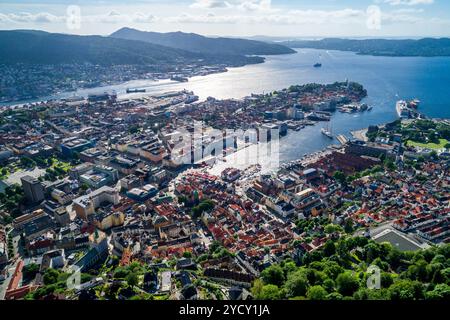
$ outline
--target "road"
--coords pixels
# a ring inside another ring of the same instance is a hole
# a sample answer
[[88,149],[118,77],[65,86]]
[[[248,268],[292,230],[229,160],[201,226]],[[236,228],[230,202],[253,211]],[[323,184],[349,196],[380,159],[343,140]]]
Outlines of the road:
[[8,276],[0,285],[0,301],[4,299],[7,288],[14,272],[17,263],[16,262],[11,265],[9,265],[5,268],[8,268]]
[[[388,221],[382,223],[376,227],[370,228],[370,233],[371,237],[372,237],[382,232],[387,229],[392,229],[392,225],[393,223],[392,221]],[[359,230],[354,233],[355,236],[363,236],[365,231],[363,230]]]

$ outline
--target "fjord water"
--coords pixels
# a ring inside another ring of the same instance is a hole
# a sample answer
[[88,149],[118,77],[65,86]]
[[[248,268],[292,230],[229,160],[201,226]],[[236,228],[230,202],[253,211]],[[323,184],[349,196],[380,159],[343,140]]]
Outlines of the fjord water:
[[[179,90],[185,88],[193,91],[203,99],[209,96],[217,98],[241,98],[252,93],[265,93],[288,87],[293,84],[318,83],[329,83],[348,80],[361,83],[368,90],[368,97],[363,101],[373,107],[372,111],[353,114],[345,114],[337,112],[333,115],[331,123],[333,135],[342,134],[349,136],[350,131],[366,128],[370,125],[387,123],[398,118],[396,113],[395,106],[397,100],[417,98],[421,100],[420,111],[428,117],[439,118],[450,118],[450,57],[386,57],[357,55],[351,52],[332,51],[308,49],[299,49],[296,54],[267,57],[266,63],[232,69],[226,73],[192,78],[189,83],[163,85],[164,90]],[[280,141],[280,163],[295,160],[306,154],[321,150],[329,145],[339,143],[335,140],[331,140],[321,134],[320,130],[324,124],[318,124],[297,132],[293,131]],[[245,152],[247,157],[255,154],[246,150],[229,157],[227,162],[216,166],[216,170],[240,163]],[[312,67],[317,62],[323,63],[321,68]],[[163,88],[149,87],[147,91],[160,90]],[[271,167],[272,163],[263,163],[267,170]],[[246,165],[235,165],[240,168]]]
[[[373,107],[372,111],[354,114],[334,113],[331,123],[333,134],[349,135],[350,131],[366,128],[370,125],[386,123],[397,119],[395,104],[397,100],[419,98],[422,102],[419,110],[427,116],[437,118],[450,118],[450,57],[386,57],[357,55],[351,52],[332,51],[308,49],[298,49],[296,54],[266,57],[266,63],[230,69],[227,73],[216,74],[191,78],[188,83],[177,83],[166,81],[157,82],[148,80],[138,80],[114,86],[82,90],[74,93],[78,95],[114,90],[121,96],[130,87],[146,88],[148,93],[158,93],[186,89],[194,91],[202,100],[210,96],[221,99],[230,98],[241,98],[252,93],[266,93],[288,87],[295,84],[318,83],[329,83],[348,80],[361,83],[368,90],[368,96],[364,102]],[[321,150],[327,146],[336,142],[320,134],[321,123],[290,134],[280,142],[280,162],[297,159],[306,154]],[[73,92],[58,95],[52,98],[59,98],[74,95]],[[321,68],[312,67],[317,62],[323,63]],[[227,161],[228,166],[234,161]]]
[[[135,80],[118,85],[88,89],[82,89],[75,92],[59,94],[51,98],[59,98],[75,95],[84,95],[114,90],[120,95],[125,94],[126,89],[135,87],[147,89],[147,93],[160,93],[170,91],[186,89],[191,90],[202,99],[212,96],[219,99],[232,98],[241,98],[252,93],[265,93],[295,85],[315,82],[320,83],[329,83],[348,80],[361,83],[368,90],[368,96],[365,102],[374,107],[372,112],[361,115],[356,121],[352,121],[352,116],[345,115],[340,117],[337,113],[333,121],[337,125],[336,130],[341,127],[340,123],[345,122],[342,126],[351,129],[355,127],[361,128],[370,124],[381,123],[395,119],[395,102],[400,99],[408,99],[417,98],[422,101],[420,111],[429,117],[442,118],[450,118],[450,57],[389,57],[358,55],[352,52],[331,51],[310,49],[298,49],[296,54],[273,56],[268,56],[265,63],[237,68],[232,68],[226,73],[215,74],[190,78],[189,83],[179,83],[168,81]],[[317,62],[322,62],[322,68],[316,68],[312,66]]]
[[[408,99],[417,98],[422,101],[420,111],[430,117],[443,118],[450,118],[450,57],[385,57],[357,55],[351,52],[331,51],[308,49],[298,49],[296,54],[266,57],[266,63],[231,69],[226,73],[191,78],[189,83],[153,83],[147,87],[147,92],[155,92],[177,90],[185,88],[193,91],[203,99],[209,96],[217,98],[241,98],[252,93],[265,93],[295,85],[315,82],[320,83],[329,83],[348,80],[361,83],[368,91],[368,97],[365,102],[374,107],[373,113],[367,113],[359,119],[360,127],[375,122],[384,122],[396,119],[395,102],[400,99]],[[146,87],[146,81],[133,81],[119,88],[119,93],[124,90],[126,86],[139,85]],[[317,62],[322,62],[322,68],[316,68],[312,66]],[[344,120],[335,118],[336,123]]]
[[[366,128],[370,125],[386,123],[397,119],[395,104],[397,100],[419,98],[422,102],[419,110],[429,117],[442,118],[450,118],[450,57],[427,58],[423,57],[388,57],[364,56],[349,52],[298,49],[298,54],[268,57],[265,64],[248,66],[231,70],[227,73],[195,78],[186,86],[202,98],[209,96],[220,98],[239,98],[254,93],[268,92],[288,87],[293,84],[318,83],[328,83],[349,80],[361,83],[368,90],[368,97],[363,101],[374,107],[372,111],[354,114],[344,114],[337,112],[333,115],[331,123],[333,134],[342,134],[349,136],[350,131]],[[292,132],[280,142],[280,162],[295,160],[307,154],[320,150],[333,143],[338,143],[323,136],[320,132],[321,124],[312,127],[308,127],[298,132]],[[215,171],[237,163],[245,152],[247,158],[252,152],[241,151],[236,155],[229,157],[227,162],[217,166]],[[323,68],[313,68],[313,64],[320,61]]]

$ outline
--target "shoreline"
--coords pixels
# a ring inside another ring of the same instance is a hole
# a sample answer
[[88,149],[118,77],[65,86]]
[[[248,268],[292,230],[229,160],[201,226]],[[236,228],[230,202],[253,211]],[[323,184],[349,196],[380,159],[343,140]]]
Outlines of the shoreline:
[[[170,84],[176,84],[180,82],[169,78],[157,79],[150,79],[140,78],[134,79],[124,82],[114,82],[97,87],[91,88],[88,87],[84,88],[78,88],[74,90],[68,91],[57,92],[51,95],[34,98],[27,100],[23,100],[0,102],[0,109],[10,107],[14,108],[19,106],[23,106],[29,104],[39,103],[51,101],[60,100],[71,97],[77,96],[77,92],[84,91],[90,91],[90,90],[98,92],[114,92],[114,89],[109,89],[107,88],[118,86],[123,86],[129,83],[137,81],[153,82],[155,86],[159,85]],[[187,78],[189,81],[196,77],[206,77],[210,75],[226,73],[228,72],[230,68],[239,68],[247,66],[252,64],[242,66],[238,67],[227,67],[225,71],[212,72],[208,74],[204,75],[195,75]],[[133,95],[138,93],[125,93],[120,94],[120,98],[126,95]],[[150,95],[152,94],[143,92],[142,96]],[[147,84],[147,85],[142,86],[143,88],[152,87]],[[84,94],[79,95],[84,97]]]

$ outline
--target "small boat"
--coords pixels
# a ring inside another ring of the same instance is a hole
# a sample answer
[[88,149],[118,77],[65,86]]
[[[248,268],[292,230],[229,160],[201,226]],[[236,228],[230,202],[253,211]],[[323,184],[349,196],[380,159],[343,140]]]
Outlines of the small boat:
[[415,109],[417,109],[419,106],[421,101],[417,99],[415,99],[408,102],[408,107]]
[[322,64],[321,63],[318,63],[314,64],[315,69],[316,68],[318,68],[322,67]]

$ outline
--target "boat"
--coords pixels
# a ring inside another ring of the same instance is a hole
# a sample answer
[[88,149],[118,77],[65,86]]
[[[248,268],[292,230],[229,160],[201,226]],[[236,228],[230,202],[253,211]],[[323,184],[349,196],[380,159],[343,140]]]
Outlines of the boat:
[[305,117],[308,118],[306,119],[313,121],[330,121],[331,118],[332,117],[321,114],[320,114],[317,112],[313,112]]
[[126,89],[126,93],[145,93],[146,91],[146,89],[129,88],[128,88]]
[[314,64],[315,69],[316,68],[318,68],[322,67],[322,64],[321,63],[318,63]]
[[421,102],[421,101],[417,99],[414,99],[408,102],[408,107],[415,109],[417,109],[419,106]]
[[188,78],[180,76],[172,76],[170,79],[170,80],[180,82],[188,82],[189,80]]
[[333,139],[333,135],[332,134],[331,129],[330,127],[329,129],[327,124],[327,128],[321,128],[321,133],[327,137],[331,139]]
[[330,132],[324,128],[322,128],[321,131],[321,133],[331,139],[333,139],[333,135],[330,133],[332,132]]

